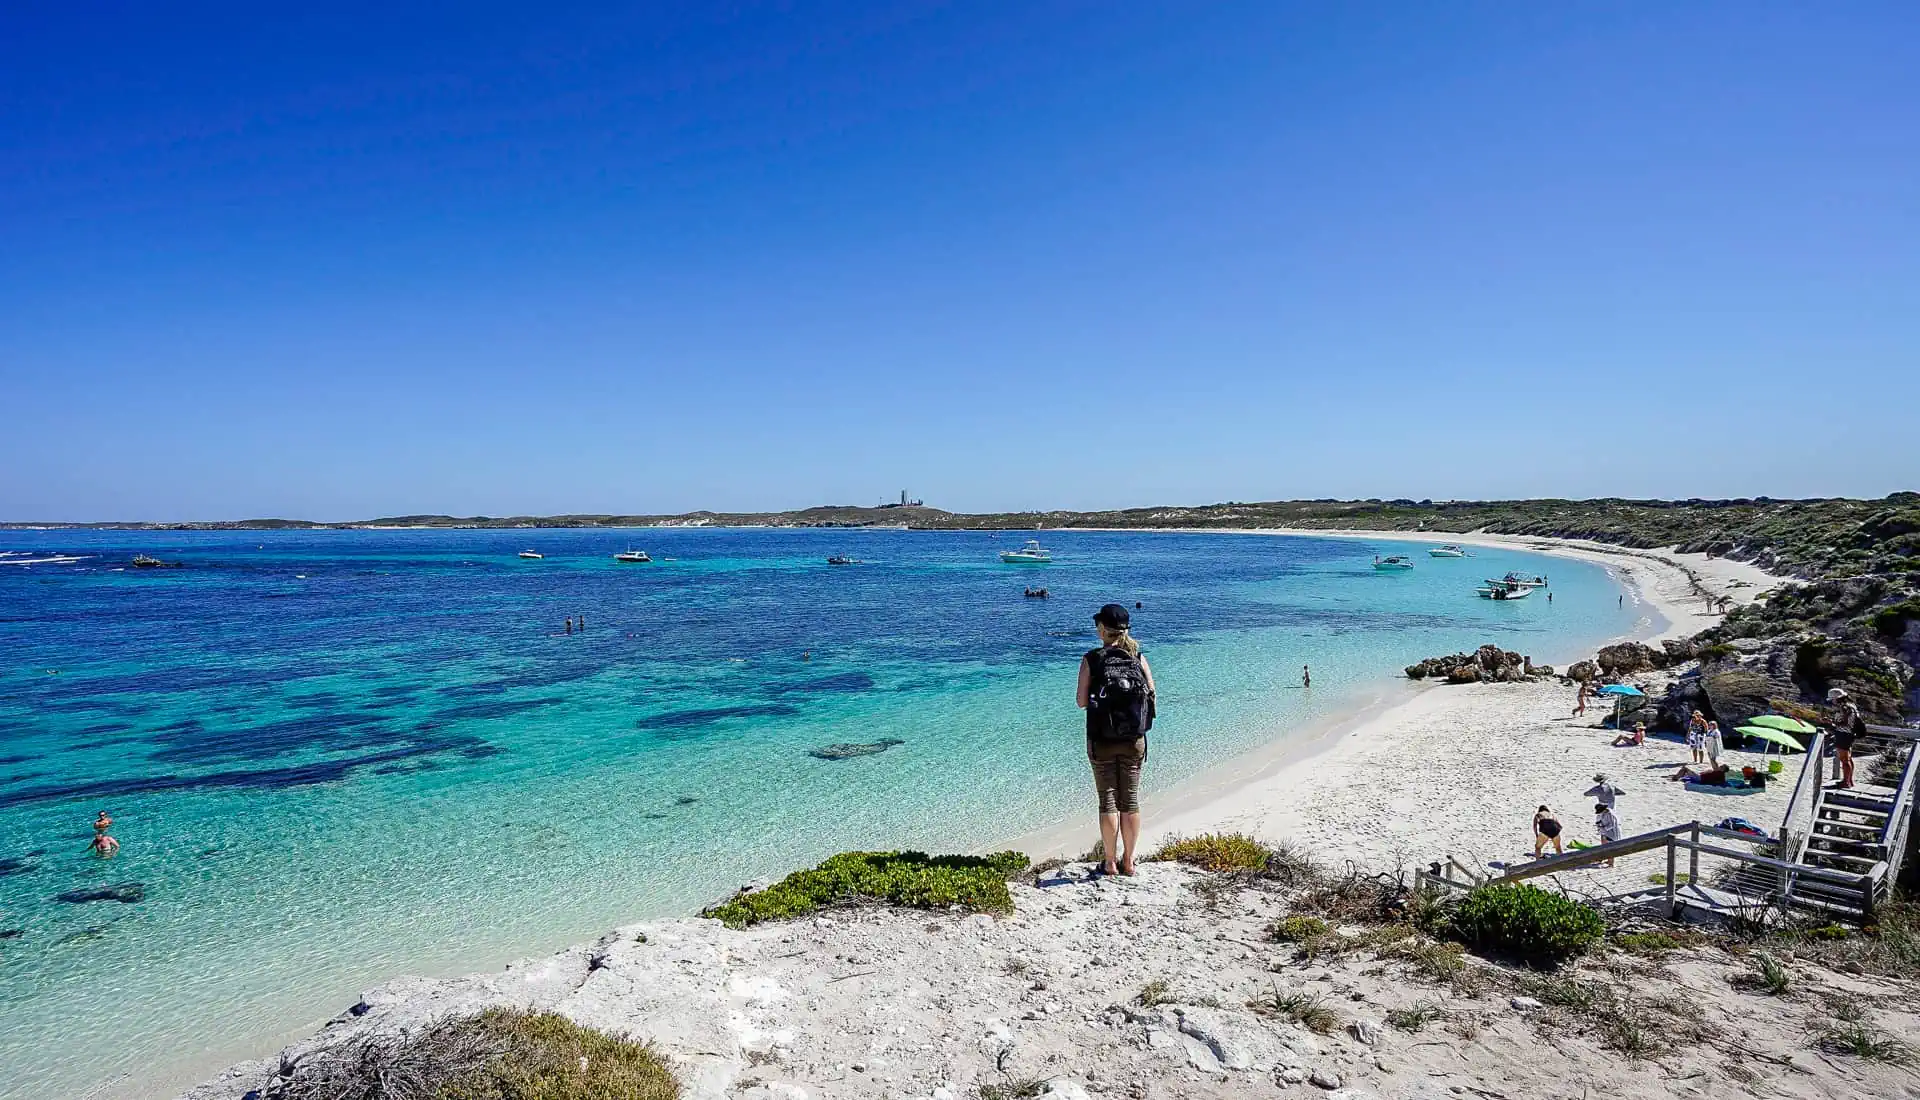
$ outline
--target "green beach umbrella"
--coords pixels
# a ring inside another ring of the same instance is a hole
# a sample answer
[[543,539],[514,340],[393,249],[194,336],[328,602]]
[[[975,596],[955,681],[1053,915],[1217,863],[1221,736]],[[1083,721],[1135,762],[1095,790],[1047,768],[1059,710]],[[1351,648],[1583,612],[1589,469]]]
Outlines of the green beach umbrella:
[[1790,733],[1809,734],[1816,732],[1816,727],[1798,719],[1783,715],[1768,714],[1757,716],[1751,719],[1749,724]]
[[1775,729],[1753,725],[1738,727],[1738,732],[1746,736],[1771,743],[1789,751],[1799,752],[1805,751],[1802,745],[1789,734]]

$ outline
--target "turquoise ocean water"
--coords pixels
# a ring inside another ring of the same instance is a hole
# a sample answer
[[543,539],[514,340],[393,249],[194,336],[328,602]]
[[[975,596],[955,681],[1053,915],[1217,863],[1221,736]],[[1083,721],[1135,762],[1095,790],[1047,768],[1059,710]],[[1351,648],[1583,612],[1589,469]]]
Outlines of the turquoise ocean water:
[[[1413,659],[1491,641],[1549,660],[1634,631],[1646,615],[1599,566],[1495,549],[1461,560],[1428,559],[1420,544],[1264,536],[1046,532],[1058,564],[1024,569],[996,561],[1023,533],[658,529],[640,531],[0,532],[0,562],[73,554],[79,561],[0,568],[0,1098],[66,1096],[207,1060],[244,1057],[348,1004],[360,989],[399,974],[464,972],[589,938],[623,920],[690,911],[739,885],[851,847],[971,848],[1088,812],[1091,802],[1072,684],[1099,603],[1140,601],[1134,623],[1162,686],[1149,792],[1355,704]],[[1474,597],[1475,582],[1511,569],[1550,575],[1555,596],[1502,605]],[[124,851],[110,862],[83,855],[95,811],[111,810]],[[900,741],[880,754],[831,762],[808,754],[825,744]],[[187,563],[177,571],[120,569],[136,551]],[[1412,573],[1376,573],[1373,554],[1414,552]],[[135,884],[139,901],[85,900],[87,892]],[[618,565],[610,554],[632,544],[652,553],[652,565]],[[1047,585],[1053,600],[1023,599],[1027,583]],[[831,554],[857,555],[864,565],[827,567]],[[564,635],[562,619],[579,613],[586,631]]]

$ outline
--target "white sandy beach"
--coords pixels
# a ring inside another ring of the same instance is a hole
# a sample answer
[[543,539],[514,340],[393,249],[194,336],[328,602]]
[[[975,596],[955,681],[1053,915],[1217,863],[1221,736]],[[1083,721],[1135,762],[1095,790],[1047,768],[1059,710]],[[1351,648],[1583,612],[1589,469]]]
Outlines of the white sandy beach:
[[[1799,760],[1785,759],[1785,782],[1756,794],[1718,795],[1666,780],[1690,755],[1679,741],[1652,739],[1639,748],[1612,748],[1613,732],[1599,727],[1609,708],[1602,702],[1573,720],[1574,690],[1559,683],[1445,685],[1409,682],[1390,686],[1381,702],[1326,728],[1284,732],[1271,743],[1147,801],[1143,845],[1149,850],[1165,837],[1223,830],[1297,842],[1325,861],[1348,860],[1380,868],[1420,866],[1451,855],[1474,868],[1531,857],[1531,818],[1540,804],[1553,808],[1571,841],[1597,842],[1589,789],[1601,773],[1626,790],[1617,809],[1625,835],[1695,820],[1711,825],[1737,815],[1771,830],[1783,815]],[[1706,596],[1747,603],[1781,580],[1745,563],[1668,550],[1638,551],[1583,541],[1477,534],[1434,536],[1422,542],[1509,547],[1603,563],[1648,610],[1633,638],[1646,641],[1693,634],[1719,620]],[[1076,822],[1020,839],[1035,856],[1079,854],[1090,846],[1091,824]],[[1300,530],[1267,533],[1406,541],[1402,532]],[[1607,875],[1610,883],[1653,874],[1656,855],[1645,855]],[[1730,752],[1723,757],[1736,766],[1767,762],[1754,754]],[[1549,655],[1560,668],[1591,652]]]

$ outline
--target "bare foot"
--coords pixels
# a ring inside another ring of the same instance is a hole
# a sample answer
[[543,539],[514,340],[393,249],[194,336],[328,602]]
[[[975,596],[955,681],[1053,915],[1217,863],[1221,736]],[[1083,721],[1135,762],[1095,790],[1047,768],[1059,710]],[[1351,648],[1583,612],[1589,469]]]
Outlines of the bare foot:
[[1122,863],[1120,870],[1121,874],[1127,876],[1136,876],[1137,874],[1133,861],[1129,860]]
[[1121,873],[1112,862],[1102,863],[1101,869],[1101,873],[1105,875],[1113,875]]

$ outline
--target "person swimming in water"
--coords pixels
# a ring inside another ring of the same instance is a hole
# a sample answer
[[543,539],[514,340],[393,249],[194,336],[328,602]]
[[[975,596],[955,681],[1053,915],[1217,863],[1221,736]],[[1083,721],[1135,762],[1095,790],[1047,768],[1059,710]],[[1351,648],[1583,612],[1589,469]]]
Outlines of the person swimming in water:
[[93,825],[94,830],[98,833],[103,833],[112,827],[113,820],[107,811],[103,810],[98,813]]
[[88,851],[102,858],[111,858],[118,852],[120,845],[118,841],[105,831],[100,831],[95,834],[89,845]]

